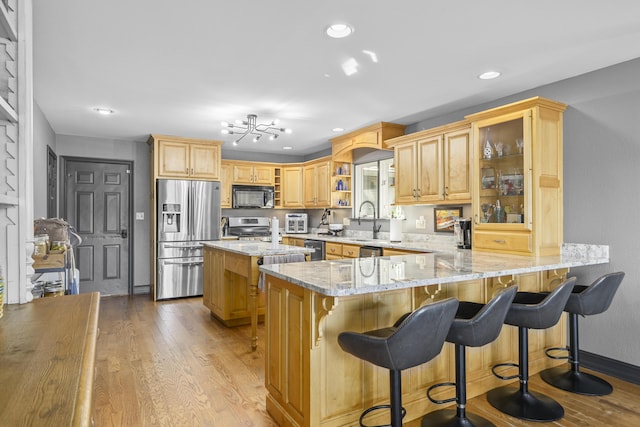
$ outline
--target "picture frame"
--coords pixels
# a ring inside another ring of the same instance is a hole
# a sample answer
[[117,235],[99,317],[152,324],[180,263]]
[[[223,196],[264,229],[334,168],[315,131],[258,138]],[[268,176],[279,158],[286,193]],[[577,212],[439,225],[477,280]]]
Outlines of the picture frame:
[[453,233],[455,220],[462,217],[462,206],[452,207],[434,208],[434,231],[436,232]]

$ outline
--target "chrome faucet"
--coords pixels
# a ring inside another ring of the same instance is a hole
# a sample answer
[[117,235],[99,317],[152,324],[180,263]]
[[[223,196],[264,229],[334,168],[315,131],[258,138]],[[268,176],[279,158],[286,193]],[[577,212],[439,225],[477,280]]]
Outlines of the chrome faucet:
[[375,206],[371,201],[367,200],[363,201],[365,202],[362,202],[359,208],[358,215],[358,225],[362,224],[361,223],[361,213],[362,207],[366,204],[372,205],[371,206],[373,210],[373,239],[377,239],[378,237],[378,232],[380,231],[381,225],[377,225],[377,220],[376,215]]

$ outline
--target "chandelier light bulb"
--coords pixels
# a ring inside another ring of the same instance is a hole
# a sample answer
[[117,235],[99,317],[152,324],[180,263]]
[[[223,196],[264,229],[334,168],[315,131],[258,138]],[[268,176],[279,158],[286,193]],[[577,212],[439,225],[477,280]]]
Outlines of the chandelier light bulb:
[[221,124],[223,127],[229,127],[229,123],[225,121],[222,121]]
[[221,132],[223,134],[230,134],[230,131],[227,129],[222,129]]

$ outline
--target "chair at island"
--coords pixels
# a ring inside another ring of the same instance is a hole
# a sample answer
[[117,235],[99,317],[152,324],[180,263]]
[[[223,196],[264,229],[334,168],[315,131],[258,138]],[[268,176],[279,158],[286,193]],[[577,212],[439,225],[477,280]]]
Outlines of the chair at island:
[[383,405],[375,406],[364,411],[360,418],[360,425],[366,427],[363,423],[364,416],[377,409],[391,409],[391,427],[401,427],[403,418],[401,376],[403,370],[423,364],[436,357],[440,352],[455,315],[458,305],[458,300],[454,298],[447,299],[422,306],[408,315],[403,316],[394,326],[360,333],[354,332],[342,332],[338,337],[338,343],[344,351],[375,365],[389,370],[390,388],[390,405]]
[[[465,301],[461,301],[446,339],[446,341],[455,344],[455,383],[443,383],[435,384],[427,390],[427,396],[433,403],[440,404],[456,401],[456,410],[444,409],[429,413],[422,418],[422,425],[433,427],[496,427],[493,423],[484,418],[474,414],[467,414],[466,409],[466,347],[479,347],[490,343],[498,338],[508,311],[517,291],[517,286],[512,286],[500,290],[487,304]],[[437,400],[430,395],[430,391],[443,386],[456,386],[456,398]]]
[[[582,316],[600,314],[608,309],[625,275],[624,271],[604,275],[597,279],[589,286],[575,285],[564,309],[569,315],[569,348],[552,348],[547,350],[547,355],[552,358],[568,358],[570,367],[556,367],[545,370],[540,373],[541,378],[548,383],[563,390],[579,394],[594,396],[600,396],[610,394],[614,388],[606,381],[596,376],[580,371],[579,352],[578,315]],[[550,354],[556,350],[564,350],[569,351],[569,357],[555,357]]]
[[510,386],[499,387],[488,392],[487,399],[492,406],[502,412],[517,418],[532,421],[554,421],[564,416],[564,408],[552,398],[540,393],[529,392],[529,360],[528,329],[546,329],[552,327],[558,322],[575,283],[575,278],[566,280],[551,292],[518,292],[515,297],[510,307],[505,320],[506,324],[518,327],[519,354],[518,375],[505,377],[496,373],[496,368],[503,366],[513,366],[513,364],[499,364],[493,367],[493,371],[496,376],[503,379],[519,378],[519,388],[515,389]]

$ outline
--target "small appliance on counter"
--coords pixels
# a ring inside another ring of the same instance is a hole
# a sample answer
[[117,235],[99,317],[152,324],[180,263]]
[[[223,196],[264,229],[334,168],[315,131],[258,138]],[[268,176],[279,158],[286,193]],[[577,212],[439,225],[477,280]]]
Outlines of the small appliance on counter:
[[454,222],[454,233],[456,240],[457,247],[460,249],[471,249],[471,222],[472,222],[470,218],[460,218]]
[[284,230],[286,234],[303,234],[307,233],[308,227],[308,215],[305,213],[289,213],[285,215],[285,225]]

